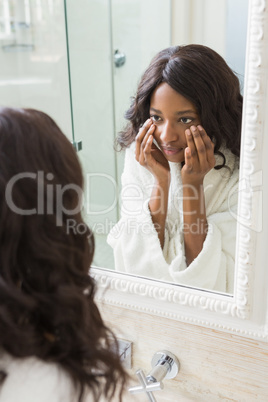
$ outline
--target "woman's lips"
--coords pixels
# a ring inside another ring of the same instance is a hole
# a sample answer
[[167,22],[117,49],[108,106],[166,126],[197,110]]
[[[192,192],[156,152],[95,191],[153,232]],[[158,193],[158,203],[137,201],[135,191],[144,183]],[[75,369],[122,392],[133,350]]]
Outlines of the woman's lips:
[[167,155],[174,155],[182,151],[184,149],[182,148],[177,148],[165,147],[161,147],[163,152]]

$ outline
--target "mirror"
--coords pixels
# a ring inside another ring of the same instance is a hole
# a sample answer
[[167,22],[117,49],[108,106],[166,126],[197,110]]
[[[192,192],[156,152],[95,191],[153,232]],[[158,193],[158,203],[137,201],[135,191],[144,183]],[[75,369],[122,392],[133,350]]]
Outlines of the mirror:
[[[138,81],[154,55],[160,50],[174,44],[200,43],[211,47],[223,56],[238,76],[243,90],[248,9],[248,2],[243,0],[222,1],[206,0],[176,0],[172,1],[160,0],[131,0],[125,1],[115,0],[104,2],[91,2],[80,0],[79,4],[66,0],[66,12],[71,90],[74,133],[76,141],[82,141],[82,149],[79,153],[86,179],[85,215],[87,221],[94,231],[96,242],[94,265],[101,268],[114,269],[113,249],[106,242],[107,234],[119,219],[120,213],[120,179],[123,167],[124,153],[114,153],[114,138],[125,125],[124,114],[129,106],[131,97],[135,94]],[[202,286],[197,282],[196,287]],[[239,32],[236,31],[239,23]]]
[[[267,133],[268,129],[267,111],[268,93],[268,60],[267,56],[268,8],[267,0],[249,0],[249,11],[244,88],[244,105],[242,131],[242,156],[240,162],[240,178],[235,279],[234,292],[232,296],[161,282],[151,279],[127,275],[107,269],[95,268],[91,270],[98,283],[98,301],[124,308],[131,309],[211,328],[262,341],[268,341],[268,309],[267,300],[268,292],[267,251],[268,226],[262,223],[268,221],[268,209],[261,206],[268,204],[268,161],[267,157],[268,141]],[[79,138],[73,138],[71,117],[73,112],[69,90],[74,90],[75,84],[69,77],[65,24],[64,7],[68,4],[58,0],[43,2],[36,0],[0,0],[0,103],[12,106],[39,108],[50,114],[59,124],[68,136],[79,144]],[[96,21],[100,17],[104,24],[95,27],[88,23],[86,27],[79,24],[80,19],[86,15],[86,7],[77,7],[78,14],[73,14],[73,23],[81,29],[72,40],[77,46],[77,61],[82,53],[92,64],[92,73],[80,63],[81,70],[74,78],[83,84],[76,96],[92,95],[87,104],[82,103],[83,140],[90,136],[96,140],[92,146],[93,154],[113,143],[111,139],[120,126],[129,99],[127,93],[116,128],[114,122],[115,111],[108,109],[113,104],[113,66],[109,42],[110,34],[104,27],[111,26],[111,11],[114,4],[123,6],[127,2],[130,15],[123,26],[125,35],[128,26],[147,3],[141,0],[136,14],[131,7],[136,1],[106,1],[88,3],[98,3],[99,8],[88,15]],[[140,65],[140,71],[146,67],[147,61],[142,64],[146,57],[151,58],[160,48],[150,48],[160,26],[154,25],[152,32],[145,23],[142,28],[136,23],[138,34],[132,30],[137,46],[143,40],[142,33],[150,40],[147,51],[134,60]],[[85,117],[94,109],[98,95],[102,101],[98,103],[100,118],[96,120],[102,131],[93,137],[93,126],[89,126]],[[118,171],[122,160],[114,157],[105,159],[109,164],[108,174]],[[192,4],[191,0],[169,2],[164,0],[162,4],[176,6],[187,11],[187,5]],[[152,0],[149,18],[154,21],[158,8]],[[100,49],[97,39],[104,38],[106,49]],[[116,71],[119,83],[124,70],[119,67]],[[164,47],[169,38],[164,35],[159,47]],[[169,20],[170,14],[163,14],[163,22]],[[106,128],[114,126],[108,136]],[[98,64],[91,62],[98,55]],[[119,54],[125,50],[120,43]],[[110,77],[109,83],[104,82],[104,77]],[[133,88],[138,84],[134,76]],[[100,70],[102,79],[96,79]],[[177,35],[181,25],[176,25]],[[106,83],[110,91],[105,93]],[[96,166],[92,174],[99,171]],[[69,1],[68,6],[77,3]],[[104,63],[108,56],[110,63]],[[94,212],[99,212],[96,204]],[[118,16],[123,9],[119,7]]]
[[242,156],[240,162],[240,181],[239,194],[236,263],[234,293],[232,297],[211,292],[177,286],[144,278],[132,277],[106,270],[94,269],[92,271],[99,285],[98,299],[100,304],[104,303],[122,308],[145,312],[150,315],[154,315],[230,333],[234,338],[238,335],[262,342],[268,341],[268,307],[267,303],[268,289],[267,256],[267,247],[268,227],[262,223],[268,221],[268,210],[261,205],[267,205],[268,199],[268,164],[267,155],[268,139],[266,134],[268,129],[267,113],[268,85],[267,71],[268,67],[267,49],[268,39],[268,5],[266,0],[249,0],[249,16],[244,93],[244,99],[242,129]]

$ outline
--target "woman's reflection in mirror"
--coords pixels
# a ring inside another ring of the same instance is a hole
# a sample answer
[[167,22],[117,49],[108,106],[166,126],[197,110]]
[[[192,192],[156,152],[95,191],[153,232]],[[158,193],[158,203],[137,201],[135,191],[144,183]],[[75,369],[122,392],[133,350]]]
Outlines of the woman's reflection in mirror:
[[138,275],[200,288],[210,289],[222,292],[233,293],[235,256],[237,192],[239,177],[239,166],[242,108],[242,99],[238,78],[220,55],[208,47],[200,45],[187,45],[170,47],[158,53],[152,61],[142,77],[135,96],[125,117],[130,121],[124,131],[119,134],[117,141],[122,149],[126,149],[124,169],[122,176],[122,196],[121,219],[109,233],[108,242],[113,248],[116,269]]
[[116,343],[114,336],[104,324],[94,300],[95,286],[94,280],[88,273],[94,250],[94,240],[90,228],[79,234],[75,231],[67,231],[67,221],[72,218],[80,225],[85,224],[81,215],[80,194],[83,184],[82,171],[74,148],[53,120],[47,114],[31,109],[0,108],[0,195],[1,199],[0,228],[0,399],[5,402],[22,401],[62,401],[67,402],[98,401],[105,395],[107,400],[114,400],[117,383],[120,390],[125,381],[126,376],[114,347]]

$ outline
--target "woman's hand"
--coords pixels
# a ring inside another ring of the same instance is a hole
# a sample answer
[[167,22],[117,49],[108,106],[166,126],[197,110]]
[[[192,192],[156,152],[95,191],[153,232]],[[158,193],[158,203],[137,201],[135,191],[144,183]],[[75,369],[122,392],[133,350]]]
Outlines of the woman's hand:
[[168,199],[170,180],[170,170],[168,162],[161,150],[153,143],[153,134],[156,126],[153,124],[151,119],[148,119],[140,129],[136,138],[136,146],[135,155],[138,162],[152,173],[155,178],[154,186],[152,189],[151,196],[149,202],[149,208],[155,229],[157,232],[161,246],[162,248],[164,244],[165,224],[167,212]]
[[187,146],[185,150],[185,164],[181,171],[183,186],[183,202],[184,242],[186,262],[188,266],[198,256],[202,249],[207,234],[208,226],[205,207],[205,197],[203,185],[203,181],[206,174],[215,166],[214,145],[201,125],[196,126],[192,126],[185,131]]
[[150,171],[154,176],[158,182],[166,181],[170,175],[170,170],[168,162],[166,158],[162,152],[153,142],[153,134],[155,129],[155,125],[153,124],[151,119],[148,119],[140,129],[136,137],[136,149],[135,153],[136,159],[139,163]]
[[214,147],[213,143],[202,126],[198,125],[199,126],[191,126],[189,130],[188,128],[185,132],[187,144],[187,148],[185,150],[185,164],[183,167],[181,172],[183,184],[187,184],[198,185],[202,184],[205,176],[215,165]]

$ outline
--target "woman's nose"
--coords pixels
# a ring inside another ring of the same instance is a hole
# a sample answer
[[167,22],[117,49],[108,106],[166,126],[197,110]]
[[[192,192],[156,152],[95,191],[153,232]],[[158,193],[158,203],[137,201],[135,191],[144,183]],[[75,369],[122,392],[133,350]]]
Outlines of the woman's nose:
[[161,127],[160,138],[162,143],[168,143],[174,141],[175,141],[178,139],[178,135],[174,128],[171,124],[167,123]]

